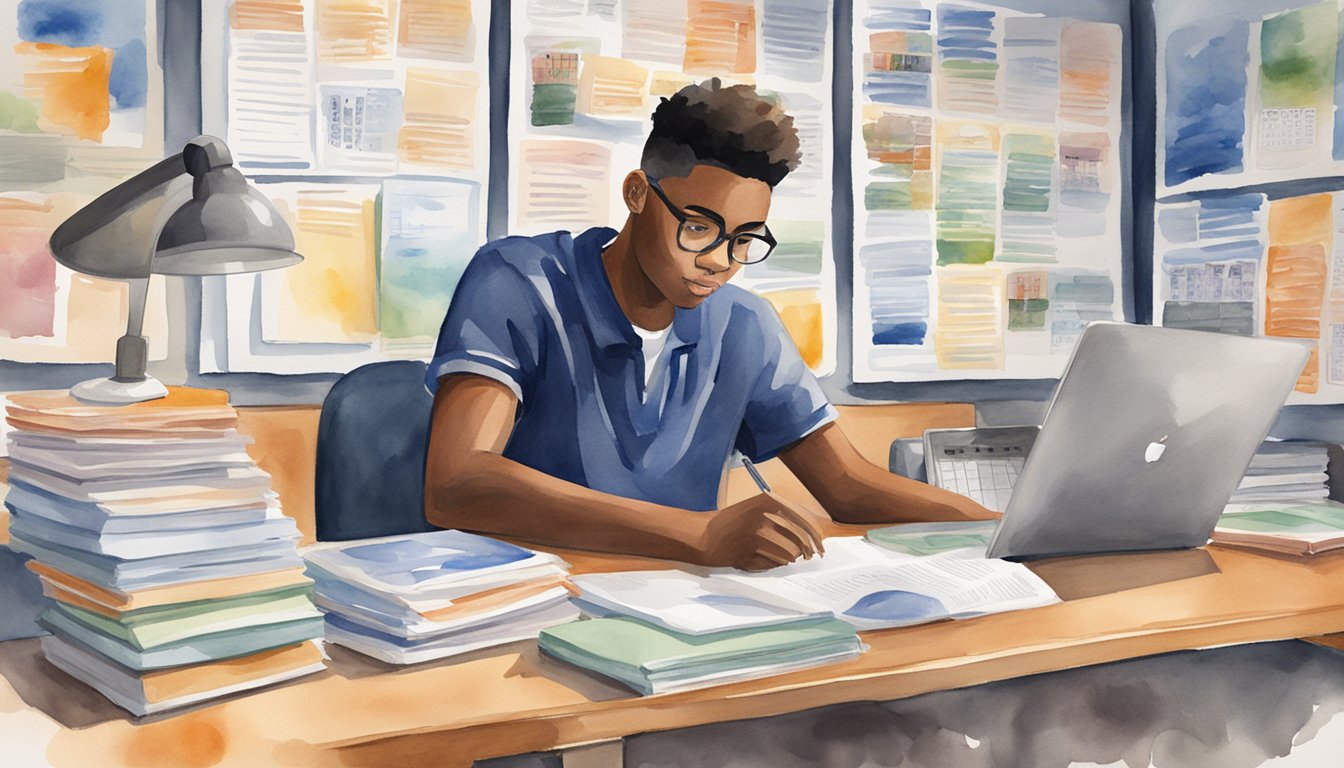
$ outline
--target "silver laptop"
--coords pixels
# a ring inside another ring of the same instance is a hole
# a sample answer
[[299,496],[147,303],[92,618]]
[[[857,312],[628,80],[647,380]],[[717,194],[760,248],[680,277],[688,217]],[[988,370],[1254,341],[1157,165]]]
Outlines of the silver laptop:
[[1017,557],[1195,547],[1205,545],[1216,521],[1293,388],[1310,354],[1306,344],[1290,340],[1240,336],[1102,321],[1088,325],[1077,342],[989,545],[989,557]]

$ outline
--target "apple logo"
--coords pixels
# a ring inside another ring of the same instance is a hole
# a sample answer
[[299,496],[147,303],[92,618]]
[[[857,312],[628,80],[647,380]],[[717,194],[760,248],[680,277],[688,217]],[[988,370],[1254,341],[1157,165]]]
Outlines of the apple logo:
[[1144,456],[1146,462],[1151,464],[1157,462],[1162,456],[1166,449],[1165,443],[1169,436],[1164,435],[1159,441],[1150,443],[1147,447]]

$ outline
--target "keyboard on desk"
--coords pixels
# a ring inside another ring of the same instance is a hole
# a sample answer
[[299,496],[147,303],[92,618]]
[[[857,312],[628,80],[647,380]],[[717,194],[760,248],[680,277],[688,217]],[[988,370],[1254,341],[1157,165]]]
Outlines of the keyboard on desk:
[[924,438],[926,466],[929,482],[942,488],[967,496],[989,509],[1000,512],[1006,509],[1015,483],[1039,429],[1034,427],[987,427],[967,429],[939,429],[926,431]]
[[1007,507],[1012,488],[1026,459],[1016,458],[938,459],[939,486],[971,498],[991,510],[1001,512]]

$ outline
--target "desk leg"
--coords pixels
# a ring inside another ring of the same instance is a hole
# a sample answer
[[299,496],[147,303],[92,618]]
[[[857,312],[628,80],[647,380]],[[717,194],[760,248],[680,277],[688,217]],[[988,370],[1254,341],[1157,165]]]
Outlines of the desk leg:
[[563,768],[623,768],[624,748],[623,740],[617,740],[568,749],[563,751],[561,756]]

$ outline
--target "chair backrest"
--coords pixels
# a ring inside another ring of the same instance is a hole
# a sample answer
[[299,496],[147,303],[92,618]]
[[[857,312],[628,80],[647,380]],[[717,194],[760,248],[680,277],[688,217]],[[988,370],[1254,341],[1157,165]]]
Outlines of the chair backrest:
[[426,454],[433,399],[423,385],[427,364],[417,361],[393,361],[365,365],[339,378],[323,402],[318,432],[315,493],[316,531],[318,541],[344,540],[434,530],[425,520],[423,500]]

